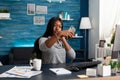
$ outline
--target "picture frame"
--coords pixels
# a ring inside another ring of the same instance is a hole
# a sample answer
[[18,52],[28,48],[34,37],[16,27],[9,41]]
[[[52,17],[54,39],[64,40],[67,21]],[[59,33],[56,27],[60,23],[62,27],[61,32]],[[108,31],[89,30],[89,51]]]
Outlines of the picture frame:
[[35,15],[35,4],[27,4],[27,15]]
[[47,6],[43,6],[37,5],[36,8],[36,13],[39,14],[47,14]]
[[45,25],[45,17],[43,16],[34,16],[33,21],[34,21],[34,25]]
[[100,40],[99,43],[99,47],[104,47],[106,41],[104,40]]

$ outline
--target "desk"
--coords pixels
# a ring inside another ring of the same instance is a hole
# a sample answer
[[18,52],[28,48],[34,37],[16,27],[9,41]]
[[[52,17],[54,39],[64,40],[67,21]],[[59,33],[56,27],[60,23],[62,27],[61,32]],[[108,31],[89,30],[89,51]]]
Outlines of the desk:
[[[23,79],[15,78],[0,78],[0,80],[57,80],[70,79],[77,79],[75,78],[80,79],[76,76],[79,74],[83,74],[84,72],[84,70],[82,70],[78,72],[72,72],[72,74],[68,75],[56,75],[48,69],[50,68],[54,68],[59,67],[67,68],[71,65],[69,64],[62,64],[50,65],[46,64],[48,65],[45,64],[43,66],[42,64],[42,69],[40,70],[44,71],[40,74],[36,76],[34,76],[30,78],[26,79],[28,78],[25,79],[21,78]],[[3,65],[5,66],[0,66],[0,73],[2,73],[10,69],[16,65]]]
[[[67,68],[67,69],[71,66],[76,65],[76,63],[71,63],[73,64],[64,64],[50,65],[45,65],[47,64],[43,65],[42,66],[42,71],[44,71],[40,74],[36,76],[34,76],[30,78],[25,78],[27,79],[23,78],[25,79],[21,78],[23,79],[17,78],[0,78],[0,80],[58,80],[71,79],[80,79],[76,76],[82,74],[85,74],[85,69],[81,70],[78,72],[72,72],[72,74],[66,75],[56,75],[48,69],[50,68],[54,68],[59,67]],[[0,66],[0,73],[6,72],[5,71],[10,69],[16,65],[3,65],[5,66]],[[79,64],[78,62],[77,64]],[[21,66],[23,66],[22,64]]]

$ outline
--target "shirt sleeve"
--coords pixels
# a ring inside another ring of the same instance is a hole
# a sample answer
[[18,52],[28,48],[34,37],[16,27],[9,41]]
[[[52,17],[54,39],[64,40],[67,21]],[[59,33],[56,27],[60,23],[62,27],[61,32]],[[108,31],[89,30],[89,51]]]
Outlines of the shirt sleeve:
[[76,54],[74,50],[73,49],[72,47],[68,52],[67,50],[67,56],[72,59],[75,59],[76,58]]
[[39,49],[42,51],[46,51],[50,49],[46,46],[45,41],[49,38],[40,38],[39,41]]

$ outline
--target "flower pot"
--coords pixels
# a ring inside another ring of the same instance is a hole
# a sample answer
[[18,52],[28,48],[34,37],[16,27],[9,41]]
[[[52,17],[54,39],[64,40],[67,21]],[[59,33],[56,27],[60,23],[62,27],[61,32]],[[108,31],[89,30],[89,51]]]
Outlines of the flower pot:
[[120,73],[120,68],[117,68],[117,72]]
[[98,65],[97,68],[97,72],[99,76],[111,76],[111,66],[109,65],[104,65],[106,66],[100,65]]
[[117,68],[113,68],[112,67],[111,72],[112,75],[116,75],[117,71]]

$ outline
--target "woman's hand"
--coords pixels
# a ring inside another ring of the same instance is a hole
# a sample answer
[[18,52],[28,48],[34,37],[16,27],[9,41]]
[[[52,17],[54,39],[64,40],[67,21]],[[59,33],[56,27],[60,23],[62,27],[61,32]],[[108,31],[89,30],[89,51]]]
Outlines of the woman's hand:
[[68,30],[64,30],[62,31],[56,32],[55,35],[60,38],[64,37],[67,38],[71,38],[75,35],[70,31]]

